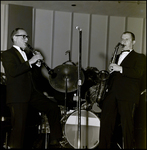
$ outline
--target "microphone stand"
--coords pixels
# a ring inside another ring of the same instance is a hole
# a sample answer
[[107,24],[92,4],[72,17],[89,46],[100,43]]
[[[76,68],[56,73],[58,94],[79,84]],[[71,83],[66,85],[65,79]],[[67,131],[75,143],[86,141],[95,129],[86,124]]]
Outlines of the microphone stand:
[[67,105],[66,107],[67,99],[67,76],[66,78],[66,82],[65,85],[66,83],[65,96],[65,109],[64,113],[66,116],[67,110]]
[[78,149],[81,149],[81,87],[82,83],[81,76],[81,58],[82,44],[82,31],[80,28],[79,33],[79,56],[78,71]]

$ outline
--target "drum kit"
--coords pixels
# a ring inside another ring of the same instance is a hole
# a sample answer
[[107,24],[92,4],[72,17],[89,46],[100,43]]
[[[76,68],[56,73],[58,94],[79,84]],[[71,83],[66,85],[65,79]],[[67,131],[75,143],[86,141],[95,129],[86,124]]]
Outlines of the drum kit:
[[[103,76],[105,80],[106,79],[105,74],[107,77],[107,75],[104,71],[100,72],[97,68],[91,67],[90,69],[89,66],[85,72],[81,68],[80,77],[80,84],[79,81],[79,72],[78,67],[75,63],[71,62],[70,55],[70,51],[69,54],[69,61],[67,61],[61,65],[58,66],[53,69],[53,74],[54,72],[55,76],[49,75],[49,81],[52,88],[61,93],[65,94],[65,99],[64,106],[60,105],[59,105],[61,112],[61,122],[63,134],[62,142],[61,140],[60,143],[64,148],[75,148],[75,149],[79,148],[78,144],[79,120],[79,107],[80,109],[80,143],[80,148],[83,149],[92,149],[98,146],[99,141],[100,119],[101,108],[99,107],[99,103],[97,100],[99,96],[99,94],[101,90],[101,84],[103,80],[102,78]],[[80,92],[84,93],[85,99],[81,99],[77,98],[77,94],[73,97],[73,101],[76,101],[77,105],[77,107],[76,108],[71,110],[67,110],[67,94],[71,93],[79,93],[78,88],[79,84],[82,87]],[[1,85],[5,86],[6,82],[5,75],[4,73],[1,73]],[[78,101],[85,101],[80,106]]]
[[[65,148],[71,148],[78,149],[78,107],[73,110],[71,110],[67,111],[66,106],[67,101],[68,101],[66,97],[67,93],[74,92],[78,91],[77,90],[78,78],[78,69],[76,65],[72,64],[63,63],[63,64],[58,66],[54,68],[54,72],[56,75],[56,77],[52,78],[53,77],[49,76],[49,81],[52,87],[57,91],[65,93],[65,106],[59,106],[60,108],[64,113],[61,113],[62,117],[61,118],[61,122],[63,134],[63,140],[59,143]],[[100,84],[98,83],[95,85],[91,86],[85,94],[85,101],[81,106],[81,132],[81,148],[84,149],[92,149],[97,147],[99,142],[100,120],[99,116],[101,112],[101,107],[100,109],[99,105],[96,100],[97,100],[98,95],[100,88]],[[82,82],[83,86],[85,81],[86,83],[86,78],[82,70],[81,76]],[[97,76],[98,74],[98,69],[96,75]],[[78,101],[77,104],[78,106]]]
[[[61,122],[63,134],[62,142],[61,140],[60,143],[64,148],[72,148],[77,149],[78,147],[78,118],[79,120],[78,113],[78,100],[77,96],[73,96],[73,101],[77,101],[77,106],[75,109],[69,110],[67,112],[67,108],[66,104],[68,100],[67,98],[67,94],[72,93],[76,93],[78,89],[78,67],[73,63],[69,61],[67,61],[67,62],[54,68],[54,72],[56,75],[55,77],[49,76],[49,80],[50,84],[55,90],[64,94],[65,94],[65,106],[59,105],[61,111]],[[100,119],[99,114],[100,116],[101,110],[97,101],[99,90],[100,92],[100,83],[98,79],[97,78],[100,72],[96,69],[91,67],[86,70],[87,71],[82,70],[81,75],[81,86],[85,86],[81,89],[85,89],[87,90],[83,92],[85,96],[85,99],[80,100],[85,102],[81,104],[80,110],[81,112],[80,120],[81,118],[80,126],[81,126],[80,130],[81,134],[81,148],[84,149],[92,149],[98,146],[99,141]],[[1,85],[5,85],[6,82],[4,76],[6,75],[3,73],[1,73]],[[91,83],[87,82],[89,79]],[[88,83],[87,85],[85,84]]]

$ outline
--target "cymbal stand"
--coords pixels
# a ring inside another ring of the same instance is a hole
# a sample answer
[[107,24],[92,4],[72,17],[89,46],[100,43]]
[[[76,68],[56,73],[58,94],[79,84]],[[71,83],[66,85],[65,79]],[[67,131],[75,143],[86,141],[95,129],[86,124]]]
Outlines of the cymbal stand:
[[82,83],[81,76],[81,57],[82,43],[82,28],[81,30],[78,26],[75,28],[79,30],[79,56],[78,60],[79,58],[78,62],[79,60],[78,67],[78,149],[81,149],[81,87]]
[[66,115],[67,111],[66,105],[67,101],[67,76],[66,79],[66,83],[65,81],[66,86],[65,93],[65,105],[64,103],[65,107],[64,115]]

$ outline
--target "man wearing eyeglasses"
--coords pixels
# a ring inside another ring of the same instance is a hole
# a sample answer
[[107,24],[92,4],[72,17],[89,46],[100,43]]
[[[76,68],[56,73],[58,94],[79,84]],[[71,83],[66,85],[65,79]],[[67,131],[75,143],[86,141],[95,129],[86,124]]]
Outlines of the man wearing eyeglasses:
[[29,38],[26,31],[22,28],[17,28],[11,32],[11,37],[13,44],[11,48],[7,50],[2,53],[2,63],[4,67],[7,80],[6,86],[7,90],[7,97],[6,102],[9,107],[11,111],[11,115],[12,131],[10,137],[10,142],[7,143],[10,148],[24,148],[24,142],[25,130],[28,110],[29,104],[40,112],[44,112],[47,116],[49,121],[50,131],[50,145],[59,145],[59,141],[62,136],[62,130],[60,122],[60,112],[56,100],[47,98],[43,93],[42,88],[40,85],[42,76],[41,71],[41,62],[37,60],[43,60],[43,56],[39,52],[35,51],[35,55],[28,51],[27,56],[24,51],[27,47],[26,44]]

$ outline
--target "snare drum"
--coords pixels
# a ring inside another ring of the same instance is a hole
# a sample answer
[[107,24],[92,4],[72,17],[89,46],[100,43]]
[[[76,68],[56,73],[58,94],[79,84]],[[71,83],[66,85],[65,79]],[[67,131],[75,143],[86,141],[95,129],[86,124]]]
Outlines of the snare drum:
[[[91,149],[95,148],[98,144],[99,142],[99,138],[100,122],[99,118],[92,112],[91,111],[81,110],[81,149]],[[78,111],[75,111],[69,115],[66,119],[64,122],[63,129],[64,138],[66,138],[66,142],[65,143],[69,145],[73,148],[77,149],[78,147]],[[64,145],[65,147],[67,146],[65,145]]]

